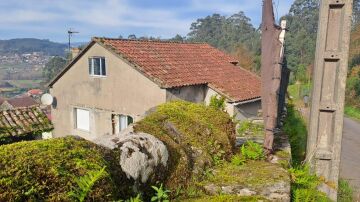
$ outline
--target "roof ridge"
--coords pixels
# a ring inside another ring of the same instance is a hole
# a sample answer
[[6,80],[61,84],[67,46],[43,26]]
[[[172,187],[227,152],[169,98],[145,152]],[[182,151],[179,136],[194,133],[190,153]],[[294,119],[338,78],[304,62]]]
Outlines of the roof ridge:
[[119,38],[103,37],[92,37],[92,40],[97,42],[103,40],[108,40],[123,41],[148,42],[168,43],[179,44],[202,44],[209,45],[208,43],[204,42],[199,42],[181,41],[175,41],[168,39],[123,39]]

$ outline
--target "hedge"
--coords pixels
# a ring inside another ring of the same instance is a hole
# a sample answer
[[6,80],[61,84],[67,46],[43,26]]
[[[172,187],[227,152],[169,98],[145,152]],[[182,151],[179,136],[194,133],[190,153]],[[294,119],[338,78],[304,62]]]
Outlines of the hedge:
[[0,201],[75,201],[69,194],[72,191],[77,188],[76,180],[89,173],[100,170],[105,167],[106,171],[102,178],[95,183],[85,200],[92,201],[111,201],[118,197],[116,193],[117,187],[112,179],[110,171],[111,165],[106,161],[107,151],[99,146],[82,139],[77,139],[73,137],[67,137],[57,139],[22,142],[0,146]]

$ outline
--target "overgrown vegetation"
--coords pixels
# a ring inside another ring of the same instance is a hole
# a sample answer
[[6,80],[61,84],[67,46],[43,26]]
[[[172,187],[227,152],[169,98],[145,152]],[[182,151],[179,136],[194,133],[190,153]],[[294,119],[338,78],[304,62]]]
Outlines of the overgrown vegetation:
[[226,98],[222,96],[220,97],[219,97],[216,95],[212,96],[211,95],[209,106],[219,110],[224,111],[225,109],[225,100]]
[[96,182],[100,180],[105,174],[106,173],[105,170],[106,166],[103,167],[103,168],[97,171],[95,170],[91,171],[85,175],[80,177],[80,178],[75,180],[76,183],[78,187],[77,187],[72,191],[69,192],[69,196],[73,197],[75,199],[80,202],[83,202],[88,195],[91,191]]
[[[217,164],[221,164],[221,161],[227,159],[229,161],[234,151],[235,139],[235,127],[231,119],[228,114],[213,107],[181,101],[176,101],[163,104],[157,107],[155,111],[136,124],[134,128],[136,132],[143,132],[151,134],[158,138],[166,144],[170,154],[168,163],[169,165],[168,171],[163,173],[165,177],[164,182],[165,187],[171,190],[181,189],[186,190],[191,184],[195,180],[202,177],[203,171]],[[175,192],[170,194],[175,196]]]
[[289,136],[289,140],[291,145],[291,150],[293,166],[297,166],[301,165],[301,164],[305,158],[307,139],[307,130],[305,122],[303,118],[299,112],[295,109],[293,105],[289,104],[287,107],[287,114],[286,118],[284,122],[283,131]]
[[263,136],[264,126],[263,124],[257,123],[253,123],[253,122],[249,120],[246,120],[239,122],[237,130],[238,135],[243,136],[247,135],[256,136]]
[[345,179],[341,179],[339,180],[338,191],[338,202],[353,202],[353,189],[348,182],[349,181],[343,180]]
[[322,182],[318,176],[310,174],[309,167],[307,166],[298,166],[300,167],[292,168],[290,169],[292,184],[291,191],[292,197],[292,201],[297,202],[322,202],[331,201],[325,194],[317,189],[317,188]]
[[344,111],[346,115],[350,117],[359,121],[360,121],[360,109],[350,106],[345,106],[345,107]]
[[[113,182],[120,179],[111,176],[110,172],[115,171],[106,160],[107,152],[94,144],[84,140],[70,137],[56,139],[22,142],[0,146],[0,201],[72,201],[73,198],[68,194],[79,186],[80,180],[83,184],[85,176],[91,174],[90,181],[85,179],[86,183],[81,188],[79,200],[111,201],[118,197],[116,193],[120,190]],[[95,173],[107,166],[101,173],[101,178],[96,177]]]
[[262,145],[255,143],[251,141],[249,141],[242,145],[241,149],[241,153],[243,157],[247,160],[264,160],[265,158],[265,154]]

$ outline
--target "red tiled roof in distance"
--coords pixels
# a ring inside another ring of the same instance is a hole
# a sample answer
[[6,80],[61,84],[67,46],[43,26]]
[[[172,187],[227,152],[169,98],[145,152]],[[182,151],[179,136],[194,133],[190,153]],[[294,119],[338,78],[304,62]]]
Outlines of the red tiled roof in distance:
[[44,92],[42,90],[38,89],[32,89],[27,92],[29,95],[40,95]]
[[0,136],[22,136],[31,133],[39,131],[44,131],[53,129],[53,126],[50,120],[46,116],[42,110],[38,107],[26,107],[24,108],[20,108],[8,110],[0,111]]
[[233,102],[255,99],[260,97],[260,78],[256,75],[242,68],[230,63],[238,63],[234,58],[207,44],[203,43],[185,43],[162,41],[136,40],[113,39],[105,38],[94,38],[94,40],[115,52],[138,68],[143,73],[162,87],[167,88],[177,87],[189,85],[204,84],[208,84],[217,91],[226,96]]
[[8,103],[15,108],[24,107],[28,107],[39,106],[39,103],[38,103],[32,98],[28,96],[23,96],[25,97],[20,97],[12,98],[7,100]]

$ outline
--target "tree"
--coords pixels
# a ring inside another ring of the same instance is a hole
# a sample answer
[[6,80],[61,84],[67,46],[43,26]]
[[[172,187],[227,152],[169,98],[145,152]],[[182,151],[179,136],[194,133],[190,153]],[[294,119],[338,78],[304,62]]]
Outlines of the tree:
[[244,68],[248,70],[252,70],[257,71],[254,66],[254,59],[255,61],[254,55],[251,54],[244,45],[241,44],[236,47],[236,49],[234,55],[239,61],[239,65]]
[[185,41],[185,37],[182,36],[178,34],[176,36],[170,39],[170,41],[182,42]]
[[288,67],[294,71],[296,71],[299,67],[308,66],[313,63],[314,60],[317,32],[319,9],[319,0],[296,0],[291,7],[289,14],[283,17],[283,19],[286,19],[289,31],[286,37],[286,52]]
[[47,62],[43,70],[43,76],[47,82],[48,81],[49,81],[58,73],[64,68],[66,64],[66,60],[63,58],[58,56],[54,56],[56,57],[51,58],[48,63]]
[[128,37],[128,39],[137,39],[137,38],[135,34],[130,34]]
[[211,45],[234,55],[240,61],[241,65],[250,69],[255,69],[258,65],[259,60],[256,60],[260,54],[260,32],[253,27],[249,18],[242,12],[239,12],[227,18],[218,14],[213,14],[213,15],[198,19],[196,22],[192,23],[190,29],[191,31],[188,35],[188,40],[196,42],[205,42]]

